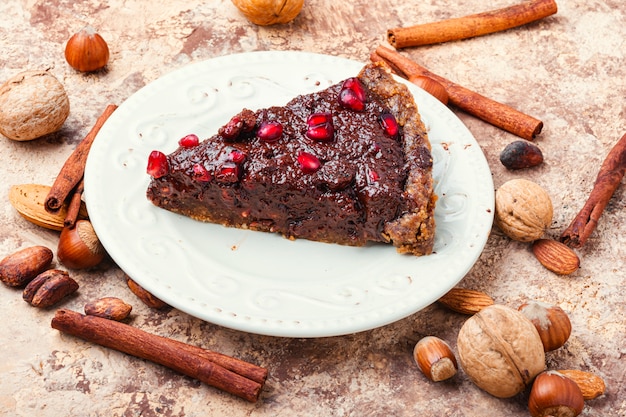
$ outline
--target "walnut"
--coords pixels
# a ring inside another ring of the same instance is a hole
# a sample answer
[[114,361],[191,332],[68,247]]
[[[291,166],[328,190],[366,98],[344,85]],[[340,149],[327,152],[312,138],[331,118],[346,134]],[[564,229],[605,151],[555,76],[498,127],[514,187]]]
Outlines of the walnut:
[[515,179],[506,182],[497,189],[495,197],[495,214],[494,223],[511,239],[524,242],[530,242],[542,237],[546,229],[551,224],[553,213],[553,206],[549,195],[542,187],[531,181],[523,179]]
[[297,17],[303,7],[304,0],[232,0],[233,4],[245,15],[248,20],[255,24],[264,26],[269,25],[288,23]]
[[47,72],[34,70],[21,72],[8,80],[0,87],[0,133],[10,139],[20,141],[28,141],[56,131],[60,129],[69,115],[70,105],[68,96],[63,86],[54,76]]
[[533,323],[520,312],[511,308],[497,304],[485,308],[468,319],[460,329],[457,342],[457,349],[461,365],[468,377],[479,387],[492,395],[501,398],[511,397],[521,392],[532,382],[533,378],[545,369],[546,365],[544,348],[540,337]]

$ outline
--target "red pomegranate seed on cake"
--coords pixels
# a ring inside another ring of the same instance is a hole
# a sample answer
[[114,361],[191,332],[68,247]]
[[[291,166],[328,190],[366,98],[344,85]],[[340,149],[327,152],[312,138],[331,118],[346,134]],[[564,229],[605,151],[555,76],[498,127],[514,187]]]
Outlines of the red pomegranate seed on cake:
[[351,90],[347,89],[342,89],[339,95],[339,101],[342,106],[349,109],[356,111],[363,111],[365,107],[365,103],[359,99],[355,93]]
[[225,162],[219,169],[215,174],[215,179],[222,183],[234,183],[238,182],[239,178],[240,170],[238,165],[233,162]]
[[315,172],[321,168],[321,164],[318,158],[314,155],[310,153],[302,151],[298,155],[297,160],[303,172],[310,174]]
[[199,138],[197,135],[193,134],[189,134],[180,139],[178,143],[181,147],[190,148],[197,146],[199,143]]
[[207,182],[211,180],[211,176],[207,169],[201,164],[198,163],[193,165],[193,178],[197,181],[203,182]]
[[387,134],[391,137],[396,137],[399,132],[399,126],[396,119],[394,115],[390,113],[385,112],[380,114],[380,121],[381,125]]
[[353,77],[345,80],[342,85],[342,89],[348,89],[352,90],[360,101],[365,102],[366,100],[366,95],[363,86],[358,78]]
[[237,150],[233,150],[228,154],[228,159],[238,164],[242,163],[246,158],[246,154],[244,152]]
[[308,117],[307,122],[308,128],[306,134],[306,136],[313,140],[322,141],[331,141],[334,137],[334,128],[331,113],[314,113]]
[[160,178],[168,174],[169,170],[169,166],[168,162],[167,157],[164,153],[155,150],[151,152],[148,159],[147,172],[150,175],[154,178]]
[[339,103],[346,108],[357,111],[363,111],[365,107],[366,96],[365,91],[358,78],[348,78],[342,85],[342,88],[339,94]]
[[272,142],[277,141],[281,137],[283,132],[283,128],[282,124],[276,121],[263,121],[260,125],[257,131],[257,136],[261,140],[267,142]]
[[219,133],[225,138],[230,140],[238,137],[241,132],[243,125],[243,121],[237,116],[233,116],[227,124],[219,129]]
[[375,171],[373,170],[369,170],[368,175],[371,183],[372,182],[377,182],[380,178],[379,174]]

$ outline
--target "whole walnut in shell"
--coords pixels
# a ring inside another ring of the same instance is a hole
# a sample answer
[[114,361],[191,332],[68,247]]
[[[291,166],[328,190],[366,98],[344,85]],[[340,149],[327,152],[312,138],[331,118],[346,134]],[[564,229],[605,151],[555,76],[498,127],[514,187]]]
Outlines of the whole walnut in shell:
[[268,25],[288,23],[297,17],[303,6],[305,0],[232,0],[233,4],[245,15],[248,20],[255,24],[264,26]]
[[503,184],[496,190],[494,223],[508,236],[512,239],[524,242],[530,242],[541,238],[553,219],[553,206],[549,195],[540,185],[525,179],[513,179]]
[[521,392],[532,382],[533,378],[546,368],[544,347],[536,328],[521,312],[505,306],[496,304],[485,308],[468,319],[460,329],[457,342],[458,354],[462,368],[468,376],[477,386],[494,396],[501,398],[511,397]]
[[56,131],[60,129],[69,115],[70,105],[68,96],[62,84],[52,75],[45,71],[32,70],[19,73],[8,80],[0,87],[0,133],[10,139],[20,141],[28,141]]

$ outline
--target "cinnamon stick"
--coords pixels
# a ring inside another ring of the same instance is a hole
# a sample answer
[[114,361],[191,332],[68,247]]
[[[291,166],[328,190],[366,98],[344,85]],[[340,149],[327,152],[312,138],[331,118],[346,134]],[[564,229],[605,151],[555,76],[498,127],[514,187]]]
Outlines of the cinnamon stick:
[[449,96],[449,103],[466,112],[508,132],[527,140],[532,140],[540,133],[543,127],[543,122],[511,107],[488,98],[476,92],[470,90],[432,72],[396,51],[380,45],[375,51],[373,59],[383,60],[409,80],[416,77],[430,77],[444,86]]
[[73,191],[70,200],[64,221],[64,227],[72,228],[74,227],[79,215],[82,203],[82,195],[84,191],[84,179],[81,179],[80,181]]
[[45,200],[45,209],[52,214],[58,212],[71,192],[77,185],[83,177],[88,154],[92,144],[99,131],[109,117],[118,106],[110,104],[99,117],[91,130],[81,142],[77,146],[62,167]]
[[408,47],[440,43],[451,41],[471,38],[509,29],[535,21],[557,13],[557,5],[555,0],[531,0],[522,3],[499,9],[471,15],[434,22],[405,27],[394,28],[387,31],[387,37],[390,44],[398,49]]
[[213,354],[207,351],[199,355],[199,348],[171,339],[151,334],[123,323],[94,316],[87,316],[70,310],[62,309],[56,312],[51,324],[52,328],[60,331],[109,348],[160,364],[178,372],[251,402],[257,402],[267,374],[258,381],[254,380],[228,369],[220,364],[228,363],[240,369],[250,367],[254,375],[263,375],[256,370],[257,366],[233,358],[226,360],[225,355]]
[[626,172],[626,134],[624,134],[607,155],[600,168],[593,188],[586,202],[581,210],[561,235],[560,241],[574,248],[579,248],[583,246],[595,229],[599,219],[622,180]]

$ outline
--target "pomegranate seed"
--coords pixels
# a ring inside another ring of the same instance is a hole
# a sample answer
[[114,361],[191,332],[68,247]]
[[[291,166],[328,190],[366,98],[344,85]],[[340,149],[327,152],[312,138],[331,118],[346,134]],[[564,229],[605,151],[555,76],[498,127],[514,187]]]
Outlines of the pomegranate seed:
[[366,95],[363,86],[358,78],[353,77],[345,80],[342,85],[342,89],[347,89],[352,90],[360,101],[365,102],[366,100]]
[[260,125],[257,131],[257,135],[260,140],[267,142],[273,142],[278,140],[282,136],[283,130],[283,126],[279,122],[273,121],[263,121]]
[[168,174],[169,170],[169,166],[168,162],[167,157],[164,153],[155,150],[151,152],[148,159],[147,172],[150,175],[154,178],[160,178]]
[[197,181],[202,182],[206,182],[210,181],[211,177],[211,176],[207,169],[201,164],[194,164],[193,169],[193,178]]
[[386,112],[380,114],[380,121],[381,125],[386,133],[391,137],[396,137],[399,132],[399,126],[395,117],[393,114]]
[[234,116],[226,125],[219,129],[219,133],[225,138],[231,140],[229,139],[234,139],[240,135],[243,126],[243,122],[238,116]]
[[365,107],[366,94],[358,78],[350,78],[343,82],[342,88],[339,94],[339,101],[342,106],[349,109],[357,111],[363,111]]
[[246,158],[246,154],[244,152],[237,150],[233,150],[228,154],[228,159],[232,161],[237,164],[239,164],[243,162]]
[[380,178],[379,174],[375,171],[373,170],[369,170],[368,175],[371,182],[377,182]]
[[229,122],[218,130],[218,133],[224,137],[227,140],[231,141],[236,139],[244,133],[247,133],[253,130],[256,124],[256,115],[250,110],[245,109],[237,115],[231,118]]
[[310,153],[302,151],[298,155],[297,160],[303,172],[310,174],[315,172],[321,168],[321,164],[318,158],[314,155]]
[[332,120],[332,115],[329,113],[314,113],[308,117],[307,122],[308,128],[306,134],[306,136],[313,140],[322,141],[331,141],[334,137],[334,128]]
[[358,99],[357,95],[351,90],[347,89],[342,89],[339,95],[339,101],[342,106],[349,109],[356,111],[363,111],[365,107],[364,102]]
[[219,169],[215,174],[216,180],[222,183],[236,183],[239,179],[240,170],[238,165],[232,162],[225,162]]
[[191,148],[197,146],[199,143],[199,139],[197,135],[193,134],[190,134],[185,136],[178,141],[179,145],[186,148]]

